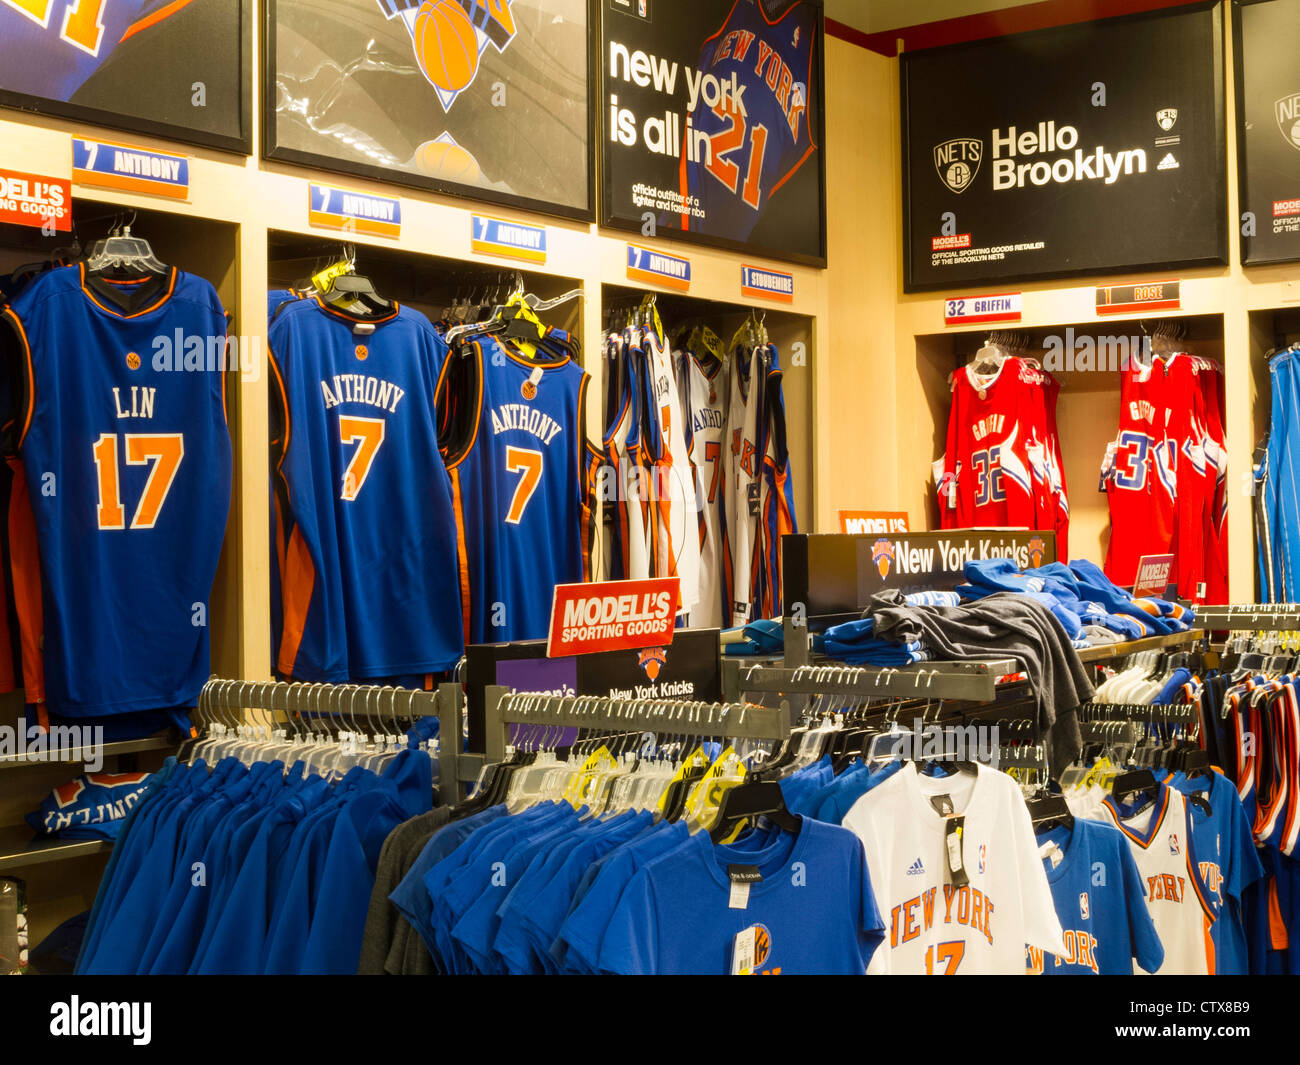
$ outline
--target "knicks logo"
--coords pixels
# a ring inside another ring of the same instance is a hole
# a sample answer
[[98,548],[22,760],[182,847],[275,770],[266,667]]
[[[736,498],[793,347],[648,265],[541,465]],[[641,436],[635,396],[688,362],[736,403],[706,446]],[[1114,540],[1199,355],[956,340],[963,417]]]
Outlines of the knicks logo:
[[445,112],[449,111],[460,94],[471,86],[479,72],[481,56],[490,44],[502,54],[518,33],[511,10],[512,0],[378,0],[381,11],[390,19],[400,16],[411,36],[417,65],[434,90]]
[[872,558],[882,579],[886,579],[895,556],[895,548],[891,540],[880,538],[872,545]]
[[653,681],[657,678],[662,668],[666,663],[666,649],[662,647],[656,647],[643,650],[638,654],[638,664],[643,670],[649,679]]
[[129,369],[136,370],[140,368],[141,362],[139,355],[133,351],[127,353],[125,361]]
[[538,389],[535,383],[531,380],[525,380],[521,386],[521,394],[524,399],[531,401],[536,397]]
[[365,361],[368,357],[368,349],[366,345],[358,344],[355,348],[355,357],[359,360]]
[[770,932],[764,925],[758,923],[755,927],[754,940],[754,968],[758,969],[770,956],[771,947]]
[[1045,543],[1042,538],[1035,536],[1029,541],[1028,548],[1030,564],[1030,568],[1037,568],[1042,566],[1045,555]]

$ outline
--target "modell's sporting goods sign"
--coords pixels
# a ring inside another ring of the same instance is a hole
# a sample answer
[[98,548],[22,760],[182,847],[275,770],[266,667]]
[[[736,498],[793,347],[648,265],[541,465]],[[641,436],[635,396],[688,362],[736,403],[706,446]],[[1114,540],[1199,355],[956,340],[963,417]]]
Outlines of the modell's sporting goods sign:
[[910,290],[1226,261],[1226,206],[1223,101],[1222,16],[1214,5],[1198,4],[1165,11],[1085,23],[902,55],[902,106],[905,219],[905,287]]
[[594,652],[672,644],[679,593],[679,578],[656,579],[561,585],[555,588],[547,654],[551,658]]

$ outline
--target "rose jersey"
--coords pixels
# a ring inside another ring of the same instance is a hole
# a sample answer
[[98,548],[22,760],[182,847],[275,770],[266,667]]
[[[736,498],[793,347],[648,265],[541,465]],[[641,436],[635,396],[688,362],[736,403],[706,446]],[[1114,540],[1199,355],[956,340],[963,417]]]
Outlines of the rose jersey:
[[454,667],[463,649],[456,530],[450,483],[439,449],[435,392],[447,348],[423,314],[394,304],[388,315],[358,319],[315,298],[284,304],[270,328],[273,409],[284,412],[276,460],[286,533],[282,574],[283,626],[277,665],[280,673],[300,679],[335,683],[355,679],[391,678],[439,672]]
[[[873,958],[868,972],[936,975],[1024,974],[1027,947],[1064,956],[1068,954],[1023,797],[1012,777],[982,765],[947,778],[925,777],[911,762],[856,801],[842,822],[863,841],[878,908],[886,925],[886,940]],[[956,855],[960,876],[949,870],[950,853]]]
[[768,201],[816,151],[809,108],[815,68],[816,15],[813,4],[791,3],[781,15],[770,19],[761,0],[736,0],[722,27],[702,44],[698,66],[700,75],[711,75],[724,88],[710,104],[703,89],[686,121],[681,169],[682,196],[695,199],[704,218],[680,215],[681,227],[737,241],[748,239]]
[[49,709],[63,715],[84,716],[191,706],[209,675],[209,603],[230,504],[231,450],[225,410],[226,314],[209,282],[171,267],[163,278],[125,283],[87,277],[84,265],[51,270],[29,285],[5,313],[21,340],[23,393],[18,412],[17,450],[24,469],[31,514],[24,526],[37,542],[12,544],[17,557],[39,550],[39,580],[29,573],[20,590],[24,648],[43,646],[44,687]]
[[[481,643],[546,637],[555,585],[587,580],[592,534],[591,510],[600,455],[585,439],[585,402],[590,378],[568,354],[552,354],[552,345],[540,344],[535,362],[489,337],[473,341],[471,359],[475,382],[465,421],[446,450],[459,533],[459,556],[467,642]],[[568,337],[554,329],[547,335],[561,341]]]

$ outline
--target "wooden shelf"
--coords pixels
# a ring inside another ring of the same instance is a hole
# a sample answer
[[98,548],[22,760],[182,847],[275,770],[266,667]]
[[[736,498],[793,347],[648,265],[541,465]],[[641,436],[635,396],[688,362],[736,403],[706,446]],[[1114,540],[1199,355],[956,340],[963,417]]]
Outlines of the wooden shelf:
[[178,745],[176,741],[166,736],[106,743],[97,749],[84,747],[74,748],[59,752],[57,757],[51,757],[47,751],[30,752],[25,754],[0,756],[0,770],[55,764],[81,764],[89,757],[101,755],[105,758],[148,751],[175,749]]
[[68,840],[36,838],[28,825],[0,827],[0,873],[44,863],[72,859],[106,852],[112,848],[112,842],[97,840]]

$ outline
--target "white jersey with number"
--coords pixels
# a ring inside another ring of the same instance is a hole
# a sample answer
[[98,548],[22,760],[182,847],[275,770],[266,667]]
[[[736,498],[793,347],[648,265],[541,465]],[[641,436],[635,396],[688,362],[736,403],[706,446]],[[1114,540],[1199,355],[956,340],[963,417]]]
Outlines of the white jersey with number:
[[[954,975],[973,974],[1025,974],[1025,944],[1065,957],[1064,939],[1026,805],[1016,782],[1006,774],[978,764],[973,774],[965,772],[942,778],[923,776],[910,763],[856,801],[842,823],[862,839],[878,907],[887,924],[888,939],[874,954],[867,973]],[[960,863],[969,882],[957,887],[948,867],[949,832],[946,821],[931,800],[946,795],[949,810],[964,817],[960,839]]]
[[616,508],[613,537],[619,538],[624,570],[621,576],[631,580],[651,577],[644,504],[645,490],[638,453],[642,436],[640,423],[641,397],[638,369],[631,350],[630,332],[609,334],[606,342],[620,350],[619,358],[624,366],[624,385],[605,446],[607,458],[616,470],[618,499],[604,504]]
[[707,356],[703,360],[690,352],[677,352],[674,356],[689,440],[688,444],[697,500],[700,552],[699,575],[699,600],[687,619],[690,627],[720,627],[731,624],[730,599],[730,564],[724,535],[727,455],[726,423],[727,413],[727,365]]
[[762,453],[759,437],[765,377],[762,348],[738,349],[730,359],[727,431],[729,442],[729,458],[726,470],[725,519],[731,559],[732,587],[732,625],[743,625],[752,620],[752,581],[761,501]]
[[1217,906],[1201,875],[1199,864],[1192,850],[1189,817],[1193,816],[1181,792],[1162,783],[1156,800],[1134,816],[1124,817],[1125,811],[1109,799],[1100,806],[1100,811],[1126,835],[1145,888],[1147,905],[1164,950],[1164,962],[1154,975],[1182,974],[1203,975],[1215,973],[1215,953],[1211,931],[1217,918]]
[[646,329],[645,334],[647,361],[659,430],[664,449],[658,467],[661,475],[654,491],[654,499],[659,503],[658,545],[661,561],[661,576],[677,576],[680,580],[680,611],[689,611],[699,599],[700,549],[698,530],[698,504],[687,444],[685,424],[670,346],[652,329]]

